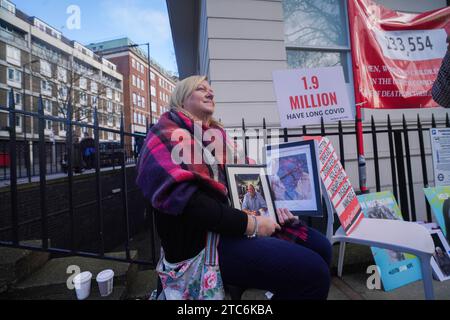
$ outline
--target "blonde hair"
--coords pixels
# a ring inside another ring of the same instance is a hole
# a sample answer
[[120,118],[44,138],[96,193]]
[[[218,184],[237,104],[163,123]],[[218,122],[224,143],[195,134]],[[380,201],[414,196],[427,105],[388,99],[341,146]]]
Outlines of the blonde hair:
[[[183,108],[183,104],[186,99],[194,92],[200,83],[204,81],[208,81],[206,76],[195,75],[184,79],[177,84],[174,90],[171,95],[170,99],[169,104],[170,109],[177,112],[181,112],[192,120],[198,120],[189,112]],[[208,125],[213,125],[217,126],[222,127],[221,123],[212,117],[211,117]]]

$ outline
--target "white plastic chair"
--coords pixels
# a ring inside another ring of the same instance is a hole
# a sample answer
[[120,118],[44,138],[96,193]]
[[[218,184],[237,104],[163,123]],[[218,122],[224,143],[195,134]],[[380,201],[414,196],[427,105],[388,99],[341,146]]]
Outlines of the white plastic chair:
[[327,196],[325,194],[328,215],[327,230],[327,237],[332,244],[340,243],[338,262],[338,276],[342,277],[346,243],[351,243],[376,247],[401,252],[413,254],[419,258],[421,266],[422,280],[424,285],[425,299],[430,300],[434,300],[434,293],[432,279],[432,271],[430,261],[435,249],[433,241],[429,232],[425,227],[413,222],[409,222],[396,220],[390,220],[363,218],[359,224],[350,235],[347,235],[341,226],[333,235],[334,210]]

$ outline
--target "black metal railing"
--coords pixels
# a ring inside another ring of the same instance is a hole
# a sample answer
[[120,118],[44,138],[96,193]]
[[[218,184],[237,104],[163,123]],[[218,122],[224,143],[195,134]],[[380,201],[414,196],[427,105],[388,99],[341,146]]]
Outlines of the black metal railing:
[[[404,114],[401,121],[393,124],[388,113],[385,122],[377,120],[372,116],[369,123],[363,123],[363,131],[366,167],[369,172],[369,166],[374,169],[370,173],[371,180],[366,181],[374,186],[370,192],[377,192],[387,190],[391,190],[400,207],[404,220],[409,221],[417,221],[417,205],[420,200],[426,209],[426,221],[431,222],[432,220],[430,207],[423,192],[415,192],[414,187],[419,184],[422,188],[431,186],[428,172],[433,170],[430,147],[426,148],[424,133],[428,133],[430,128],[444,127],[450,127],[449,115],[446,113],[445,119],[436,120],[433,114],[425,121],[417,115],[417,119],[407,122]],[[332,140],[344,168],[352,161],[357,163],[357,147],[358,143],[356,125],[357,121],[344,122],[340,121],[335,125],[325,125],[322,118],[320,126],[301,127],[297,129],[277,128],[269,129],[263,119],[262,127],[247,128],[243,119],[241,128],[228,129],[228,133],[234,137],[235,142],[246,141],[242,145],[246,157],[249,156],[249,145],[256,140],[263,140],[263,144],[288,142],[301,139],[306,136],[327,136]],[[353,175],[348,173],[358,194],[359,171],[355,169]],[[381,173],[380,166],[380,161],[387,158],[390,168],[384,166]],[[411,154],[411,139],[418,140],[413,146],[418,148],[415,154]],[[380,155],[380,147],[388,146],[388,154]],[[386,178],[386,171],[390,171],[390,177]],[[249,130],[253,130],[253,135],[249,135]],[[346,158],[350,154],[352,155],[352,159]],[[382,137],[384,141],[379,142]]]
[[[42,251],[65,255],[74,255],[133,263],[154,267],[156,263],[156,236],[154,228],[154,218],[150,208],[146,203],[141,204],[149,211],[149,223],[151,258],[146,260],[137,259],[130,255],[130,240],[133,235],[130,232],[130,221],[128,201],[128,196],[131,190],[137,191],[137,188],[130,188],[127,183],[127,171],[132,169],[129,165],[135,163],[137,157],[134,151],[125,144],[126,139],[136,138],[142,140],[142,135],[125,132],[123,113],[121,117],[120,130],[100,127],[96,108],[93,116],[94,124],[90,124],[73,120],[71,116],[72,112],[70,102],[68,106],[68,118],[60,118],[45,114],[42,97],[38,98],[38,113],[15,109],[14,94],[11,89],[8,107],[0,106],[0,110],[7,111],[10,124],[15,124],[18,116],[26,117],[38,120],[38,141],[33,141],[30,147],[28,141],[19,141],[15,125],[9,125],[9,141],[0,144],[0,153],[8,155],[8,169],[3,168],[3,175],[8,178],[10,218],[10,226],[0,226],[3,231],[10,231],[8,239],[0,239],[0,246]],[[97,219],[98,251],[94,252],[78,250],[76,240],[76,226],[75,211],[81,207],[93,205],[92,203],[75,204],[74,199],[74,140],[73,132],[76,127],[92,129],[95,143],[94,171],[95,177],[95,203]],[[120,171],[120,189],[116,192],[121,194],[122,212],[122,217],[116,224],[122,226],[125,234],[125,257],[108,256],[105,252],[104,229],[104,213],[103,206],[105,199],[102,189],[101,177],[103,173],[101,169],[100,140],[99,142],[100,131],[114,133],[120,136],[119,152],[113,148],[111,151],[115,156],[120,155],[120,161],[112,163],[112,167]],[[65,156],[67,169],[68,207],[57,214],[68,213],[69,233],[69,248],[56,247],[49,244],[49,218],[54,215],[48,211],[48,180],[53,173],[62,172],[59,161]],[[39,200],[40,216],[33,220],[19,222],[19,213],[18,190],[20,177],[31,177],[35,175],[39,177]],[[41,246],[36,246],[24,244],[24,239],[19,238],[19,228],[36,221],[40,222],[41,238]],[[65,143],[53,144],[46,139],[45,130],[46,120],[65,124],[67,133]],[[27,164],[30,154],[30,148],[33,148],[33,165]]]
[[[123,114],[121,118],[121,125],[119,130],[100,127],[96,109],[93,116],[94,124],[75,121],[71,118],[71,104],[68,105],[68,117],[64,119],[45,115],[41,97],[37,113],[15,109],[13,93],[10,93],[10,106],[0,108],[8,113],[10,123],[16,123],[16,117],[21,116],[38,119],[38,141],[33,141],[33,166],[25,166],[30,148],[27,143],[19,140],[14,125],[10,129],[10,138],[5,147],[0,147],[0,153],[7,151],[10,157],[8,171],[10,202],[11,232],[10,239],[0,241],[0,245],[28,249],[106,259],[155,266],[157,253],[156,249],[157,237],[155,232],[154,217],[149,207],[151,241],[152,258],[147,261],[133,259],[130,253],[130,239],[132,238],[129,213],[131,204],[127,195],[132,190],[138,189],[127,182],[128,156],[135,162],[137,156],[132,148],[127,148],[125,142],[132,137],[142,139],[142,135],[125,132]],[[363,132],[366,155],[366,166],[371,168],[366,183],[373,186],[371,191],[391,190],[398,201],[405,221],[417,221],[417,204],[419,200],[425,201],[427,221],[431,221],[431,212],[423,194],[419,197],[413,186],[428,187],[430,182],[428,174],[431,165],[427,163],[427,159],[431,159],[430,148],[426,147],[424,135],[430,128],[443,127],[450,127],[449,117],[447,113],[445,119],[436,120],[433,114],[430,119],[423,120],[418,115],[416,120],[407,122],[404,116],[401,122],[392,123],[388,114],[385,122],[377,121],[372,117],[369,123],[363,123]],[[249,156],[252,143],[288,142],[298,140],[306,136],[327,136],[332,140],[343,166],[353,179],[354,188],[358,189],[359,170],[351,170],[351,166],[357,164],[357,148],[356,127],[357,121],[343,122],[339,121],[336,125],[325,125],[323,119],[320,126],[304,126],[296,129],[278,128],[268,128],[264,119],[261,127],[247,128],[243,119],[242,127],[237,129],[226,128],[235,141],[246,141],[243,145],[245,155]],[[122,214],[119,223],[125,234],[125,258],[109,257],[105,252],[104,208],[105,200],[101,179],[102,173],[100,160],[100,131],[115,133],[120,136],[120,148],[131,150],[121,153],[121,162],[116,165],[120,175],[120,201]],[[56,247],[49,244],[48,222],[51,215],[47,209],[47,178],[54,172],[61,170],[54,161],[55,157],[49,150],[55,147],[45,139],[45,120],[66,124],[66,141],[60,145],[58,152],[67,158],[67,168],[68,208],[61,211],[67,213],[69,226],[69,248]],[[95,181],[95,200],[85,204],[75,204],[74,197],[73,131],[75,127],[89,128],[93,130],[96,154],[94,167]],[[27,169],[30,173],[25,176],[38,175],[40,197],[40,217],[36,220],[40,223],[42,247],[33,247],[25,245],[19,241],[18,196],[18,187],[19,179]],[[77,233],[75,211],[82,206],[94,205],[97,222],[96,232],[99,240],[98,250],[94,252],[78,250],[76,242]]]

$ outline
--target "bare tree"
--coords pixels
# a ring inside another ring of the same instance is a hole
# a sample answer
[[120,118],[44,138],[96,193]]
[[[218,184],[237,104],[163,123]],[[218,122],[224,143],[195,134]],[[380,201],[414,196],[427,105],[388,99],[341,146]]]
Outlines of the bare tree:
[[[41,77],[55,85],[57,90],[57,106],[58,114],[65,118],[68,118],[68,106],[72,105],[72,119],[75,121],[82,121],[87,120],[92,117],[95,106],[99,106],[100,98],[106,96],[108,89],[112,87],[112,84],[109,85],[100,71],[86,65],[81,61],[77,61],[76,58],[69,56],[65,57],[52,50],[42,50],[38,53],[42,59],[59,67],[49,74],[44,74],[40,73]],[[96,90],[90,90],[87,84],[88,79],[96,82]],[[88,101],[89,95],[95,99]],[[82,89],[81,82],[86,82]],[[65,71],[60,73],[60,68]],[[80,101],[83,96],[85,101]],[[78,101],[80,105],[76,105]]]

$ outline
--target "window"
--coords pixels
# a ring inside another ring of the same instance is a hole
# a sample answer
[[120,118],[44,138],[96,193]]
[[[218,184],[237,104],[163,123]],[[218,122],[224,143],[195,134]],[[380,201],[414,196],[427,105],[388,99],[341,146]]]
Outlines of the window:
[[137,123],[137,114],[138,113],[134,112],[134,123]]
[[142,99],[142,107],[146,108],[145,107],[146,105],[145,104],[145,97],[141,97]]
[[46,61],[41,59],[40,62],[40,71],[43,75],[48,77],[52,77],[52,72],[51,65],[50,63]]
[[23,116],[19,116],[21,115],[17,116],[16,117],[16,131],[17,131],[21,132],[22,130],[23,120]]
[[91,106],[93,107],[97,107],[97,97],[95,96],[91,96]]
[[132,85],[135,86],[136,86],[136,76],[134,75],[132,75]]
[[82,89],[86,90],[87,88],[87,79],[82,77],[79,80],[79,87]]
[[113,112],[113,103],[111,101],[107,101],[107,111],[109,112]]
[[66,86],[62,86],[58,88],[58,98],[61,99],[67,99],[68,92],[68,88]]
[[163,79],[159,78],[159,86],[162,87],[162,80]]
[[52,129],[52,127],[53,125],[51,120],[45,120],[45,129],[51,131]]
[[152,71],[150,74],[151,80],[155,80],[155,75]]
[[12,64],[19,66],[21,65],[21,53],[20,49],[7,45],[7,61]]
[[58,72],[57,70],[58,75],[57,76],[59,81],[67,82],[67,70],[63,68],[58,66]]
[[152,102],[151,104],[152,112],[156,113],[157,111],[157,106],[155,102]]
[[87,94],[83,92],[80,92],[79,95],[80,100],[80,104],[86,105],[87,103]]
[[106,90],[106,94],[107,98],[112,99],[112,90],[111,88],[107,88]]
[[45,80],[41,80],[41,93],[47,95],[52,95],[52,85],[49,81]]
[[133,105],[136,105],[137,103],[137,97],[136,93],[133,93]]
[[20,93],[15,92],[14,94],[15,100],[15,104],[16,108],[22,106],[22,94]]
[[138,95],[137,98],[137,104],[140,108],[142,105],[142,99],[141,101],[142,97]]
[[44,111],[45,113],[52,114],[52,103],[51,101],[47,99],[43,99],[43,103]]
[[132,59],[132,67],[135,68],[136,68],[136,61],[133,57]]
[[[15,109],[20,110],[22,109],[22,93],[16,92],[14,92],[14,97]],[[9,94],[6,95],[7,99],[7,105],[6,105],[8,108],[10,103]]]
[[22,72],[18,70],[12,68],[8,68],[8,84],[20,88],[22,84]]
[[156,91],[155,87],[151,86],[151,95],[155,97],[156,97]]
[[144,65],[141,64],[140,67],[140,72],[143,73],[144,73]]
[[10,12],[10,13],[15,14],[16,11],[14,10],[16,9],[14,4],[9,1],[5,0],[1,0],[1,7],[5,9]]
[[144,90],[144,82],[141,78],[141,89]]
[[114,93],[115,99],[115,101],[120,102],[121,98],[121,93],[119,91],[115,91]]
[[108,140],[114,140],[114,134],[112,132],[108,132],[108,136],[107,134],[108,138]]
[[65,134],[66,130],[66,124],[62,122],[59,122],[58,125],[59,132],[61,135],[61,133]]
[[98,84],[96,82],[92,81],[91,82],[91,92],[96,93],[98,93]]
[[113,115],[109,114],[107,117],[107,124],[108,126],[112,126],[113,124]]
[[347,24],[347,14],[346,5],[344,0],[318,0],[313,2],[306,0],[284,0],[283,5],[285,26],[284,30],[287,55],[287,63],[290,68],[310,68],[343,65],[346,82],[350,83],[350,51],[349,38]]

